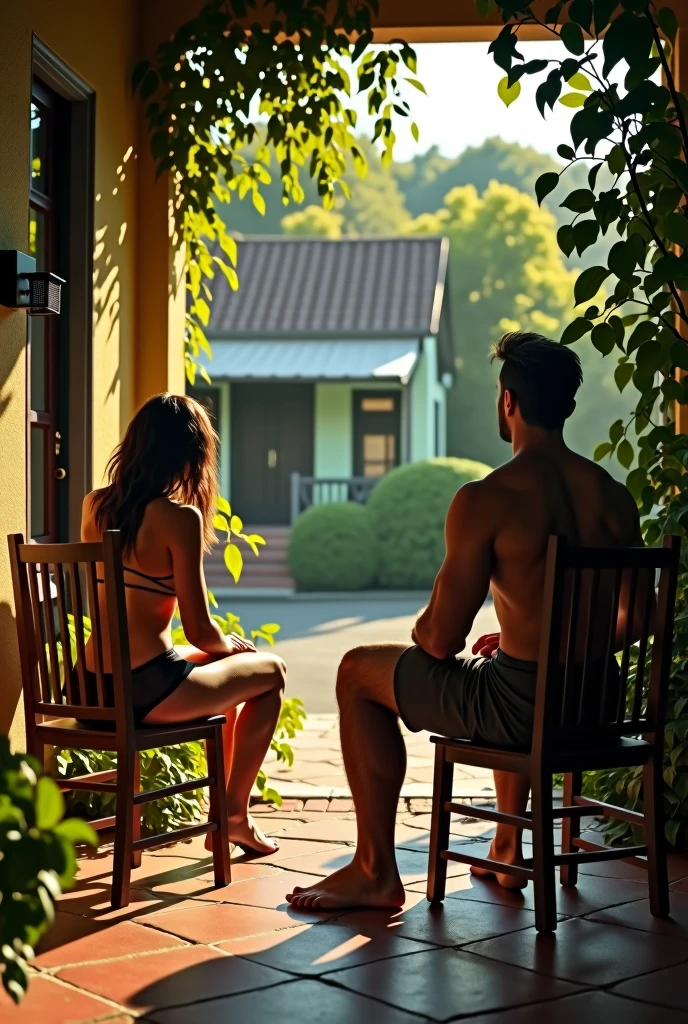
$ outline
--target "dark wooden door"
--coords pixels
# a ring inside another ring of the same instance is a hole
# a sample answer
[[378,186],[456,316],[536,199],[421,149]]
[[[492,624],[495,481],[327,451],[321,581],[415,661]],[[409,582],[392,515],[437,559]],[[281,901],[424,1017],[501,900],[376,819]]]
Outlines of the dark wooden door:
[[314,390],[312,384],[255,384],[233,383],[231,390],[231,500],[236,512],[250,525],[288,524],[290,515],[290,480],[293,471],[308,476],[313,474]]

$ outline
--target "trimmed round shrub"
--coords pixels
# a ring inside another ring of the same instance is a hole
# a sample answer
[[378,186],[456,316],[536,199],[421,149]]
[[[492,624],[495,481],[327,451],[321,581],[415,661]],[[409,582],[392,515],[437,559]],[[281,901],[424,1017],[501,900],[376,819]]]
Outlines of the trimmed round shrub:
[[376,536],[367,509],[358,503],[347,502],[312,506],[300,515],[293,525],[290,536],[288,554],[290,569],[299,591],[333,591],[362,590],[374,584],[378,565]]
[[398,467],[383,477],[373,490],[367,505],[377,538],[379,563],[378,582],[381,587],[392,589],[430,589],[444,557],[444,522],[449,505],[457,490],[467,481],[484,478],[491,470],[489,466],[472,460],[456,458],[436,458]]

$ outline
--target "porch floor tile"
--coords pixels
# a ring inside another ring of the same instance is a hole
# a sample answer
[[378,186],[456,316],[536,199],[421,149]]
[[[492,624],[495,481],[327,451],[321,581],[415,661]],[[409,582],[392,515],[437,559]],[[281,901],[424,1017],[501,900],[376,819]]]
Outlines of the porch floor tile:
[[[59,900],[56,923],[38,948],[26,1001],[16,1009],[0,991],[0,1019],[8,1024],[252,1024],[265,1020],[288,1024],[418,1024],[449,1020],[472,1024],[576,1024],[582,1020],[627,1024],[677,1024],[688,1019],[688,857],[670,857],[673,917],[663,922],[650,917],[646,873],[619,861],[580,872],[577,889],[556,886],[560,920],[555,937],[535,936],[532,886],[516,892],[470,875],[468,865],[449,863],[445,903],[431,907],[425,898],[430,797],[427,735],[409,736],[409,777],[398,806],[397,855],[408,898],[400,911],[293,911],[284,897],[296,885],[308,885],[352,860],[357,826],[343,775],[334,716],[321,715],[307,720],[303,780],[298,779],[299,751],[284,807],[256,807],[263,829],[281,840],[277,856],[252,860],[233,850],[231,885],[215,890],[211,858],[201,837],[144,854],[142,866],[133,873],[130,906],[114,912],[110,907],[112,848],[84,854],[76,887]],[[492,825],[467,816],[452,822],[452,846],[480,854],[486,852]],[[455,794],[465,802],[487,803],[493,794],[490,776],[456,772]],[[332,787],[310,787],[307,777],[332,780]]]

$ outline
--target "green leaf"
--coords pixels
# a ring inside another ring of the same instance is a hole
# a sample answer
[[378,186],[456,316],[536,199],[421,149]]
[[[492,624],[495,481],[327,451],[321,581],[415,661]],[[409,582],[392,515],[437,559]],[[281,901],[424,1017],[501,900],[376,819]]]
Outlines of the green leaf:
[[682,213],[674,212],[665,217],[663,225],[664,232],[669,239],[679,245],[684,249],[688,249],[688,220]]
[[595,462],[601,461],[605,457],[613,451],[614,447],[610,442],[604,442],[596,446],[593,456]]
[[653,374],[660,369],[665,357],[662,345],[654,338],[643,343],[637,351],[636,360],[636,368],[643,374]]
[[143,100],[148,99],[158,89],[159,83],[159,76],[154,70],[150,69],[146,73],[140,85],[140,94]]
[[132,73],[132,91],[136,91],[150,67],[150,61],[146,60],[141,60],[135,67]]
[[559,182],[559,174],[552,172],[548,172],[539,176],[535,183],[535,193],[539,206],[545,197],[555,189]]
[[87,822],[75,817],[71,817],[63,820],[55,827],[55,834],[75,845],[84,844],[97,848],[99,843],[97,834]]
[[53,830],[63,817],[65,809],[64,800],[60,791],[55,782],[47,776],[42,776],[37,783],[35,791],[35,804],[36,826],[41,831]]
[[418,125],[413,121],[410,126],[410,130],[413,138],[417,143],[419,140],[419,130]]
[[684,370],[688,370],[688,343],[676,341],[670,349],[669,356],[672,366],[677,367]]
[[519,96],[521,92],[521,84],[517,81],[510,88],[508,82],[508,77],[504,77],[499,81],[497,88],[498,96],[507,107],[511,105]]
[[560,205],[560,206],[571,210],[575,212],[587,212],[592,210],[595,200],[595,196],[593,192],[588,189],[578,189],[571,192]]
[[252,194],[252,199],[255,209],[263,216],[265,215],[266,209],[265,199],[257,189],[253,189]]
[[628,474],[626,481],[626,486],[636,500],[640,499],[642,492],[648,481],[647,470],[643,467],[638,467]]
[[575,152],[570,146],[562,144],[557,147],[557,153],[562,159],[571,160],[575,158]]
[[424,94],[427,95],[426,89],[420,81],[416,79],[412,78],[407,78],[404,80],[410,84],[419,91]]
[[260,628],[265,632],[271,634],[275,634],[279,632],[281,628],[279,624],[273,623],[262,624]]
[[560,250],[565,253],[566,256],[570,256],[575,247],[574,232],[572,225],[564,225],[557,230],[557,240]]
[[584,317],[576,317],[565,329],[560,339],[561,345],[570,345],[577,341],[591,330],[592,325],[590,321]]
[[609,430],[609,435],[611,443],[615,446],[621,439],[624,432],[623,421],[618,418],[611,426]]
[[663,7],[657,11],[656,16],[657,22],[663,33],[672,44],[674,43],[678,29],[678,23],[677,16],[671,7]]
[[210,308],[205,299],[198,297],[195,301],[193,307],[193,311],[204,326],[208,325],[210,317]]
[[634,364],[631,362],[621,362],[617,367],[614,374],[615,381],[619,391],[622,392],[631,380],[634,372]]
[[574,287],[574,297],[576,305],[589,300],[595,296],[610,273],[609,268],[598,266],[593,266],[583,271],[576,280]]
[[626,168],[626,161],[625,152],[622,146],[617,144],[612,148],[607,156],[607,161],[610,171],[616,175],[623,173]]
[[225,498],[220,495],[218,495],[216,499],[216,506],[218,510],[228,517],[231,516],[231,507],[229,503]]
[[634,454],[632,446],[628,440],[624,439],[619,444],[617,448],[616,455],[619,462],[624,468],[628,469],[633,462]]
[[591,340],[595,348],[604,356],[608,355],[614,349],[616,342],[616,337],[613,329],[608,323],[604,322],[593,327],[591,334]]
[[654,322],[648,321],[641,321],[631,335],[627,345],[627,352],[629,355],[649,339],[654,337],[657,332],[657,326]]
[[596,220],[588,219],[589,220],[578,221],[573,227],[573,234],[576,250],[579,256],[590,246],[596,242],[598,237],[600,228]]
[[560,96],[558,102],[566,107],[573,108],[583,107],[586,99],[585,95],[579,92],[572,92]]
[[630,246],[624,241],[619,241],[613,245],[609,253],[608,260],[608,265],[611,271],[622,280],[627,281],[633,276],[633,272],[635,268],[635,256]]
[[567,84],[574,89],[585,92],[592,92],[592,86],[588,78],[583,72],[579,70],[569,79]]
[[225,516],[220,513],[216,513],[213,517],[212,524],[214,529],[224,531],[228,534],[230,531],[230,527]]
[[582,55],[585,49],[583,33],[581,27],[573,21],[568,21],[562,25],[560,32],[561,39],[568,51],[578,56]]
[[603,73],[606,78],[619,61],[624,59],[630,67],[645,59],[649,56],[653,41],[651,25],[645,17],[636,17],[632,12],[625,10],[612,20],[603,40],[604,64]]
[[569,19],[582,27],[587,32],[589,33],[592,19],[592,4],[591,0],[572,0],[568,10],[568,15]]
[[236,515],[232,515],[230,523],[230,528],[232,532],[237,533],[241,533],[243,529],[243,522],[240,517]]
[[224,559],[225,565],[230,574],[233,578],[235,583],[238,583],[243,569],[243,555],[237,545],[232,543],[225,546]]

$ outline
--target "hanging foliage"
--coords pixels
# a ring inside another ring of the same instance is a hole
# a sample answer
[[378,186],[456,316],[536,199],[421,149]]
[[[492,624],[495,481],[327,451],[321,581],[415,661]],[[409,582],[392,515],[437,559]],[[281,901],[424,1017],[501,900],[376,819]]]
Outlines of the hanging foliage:
[[[303,201],[302,175],[314,178],[325,208],[332,208],[338,190],[349,196],[344,174],[351,164],[364,176],[367,164],[355,132],[357,116],[350,103],[354,90],[367,96],[368,111],[375,116],[374,136],[383,146],[383,162],[390,163],[395,140],[394,121],[409,116],[408,90],[424,88],[414,76],[417,61],[412,48],[401,40],[373,50],[372,17],[377,12],[377,0],[339,0],[331,6],[316,0],[210,0],[197,17],[182,25],[171,40],[159,44],[154,61],[142,61],[133,72],[133,86],[145,103],[151,148],[158,174],[169,172],[175,188],[175,213],[179,237],[184,241],[189,300],[186,335],[186,372],[191,384],[198,373],[209,379],[199,355],[213,356],[205,334],[213,295],[208,282],[221,272],[232,289],[238,288],[236,244],[215,206],[249,198],[261,214],[266,210],[261,188],[279,173],[284,204]],[[247,156],[247,147],[259,139],[261,144]],[[417,137],[417,127],[412,123],[409,130]]]
[[[666,534],[686,535],[688,524],[688,436],[675,431],[676,406],[688,404],[688,317],[685,294],[688,287],[688,163],[688,97],[678,89],[672,67],[672,50],[677,36],[677,18],[672,8],[641,0],[559,0],[541,18],[522,0],[483,0],[477,4],[485,14],[496,7],[506,23],[489,48],[496,64],[506,73],[499,94],[515,98],[514,88],[527,75],[539,76],[535,100],[543,118],[559,103],[578,109],[570,122],[570,140],[557,148],[566,165],[560,174],[550,172],[539,177],[535,187],[539,203],[552,191],[571,166],[583,162],[589,167],[587,188],[573,190],[561,204],[573,217],[558,233],[559,248],[568,256],[575,249],[579,255],[602,235],[616,237],[604,266],[592,266],[581,273],[574,288],[578,314],[560,337],[564,345],[586,339],[607,359],[619,390],[628,396],[628,416],[611,424],[608,438],[597,447],[595,459],[615,458],[628,471],[627,482],[643,516],[645,540],[653,545]],[[665,784],[666,834],[672,845],[688,846],[688,571],[685,544],[682,552],[666,742]],[[642,806],[642,778],[634,769],[595,773],[587,779],[590,793],[631,808]],[[526,61],[518,48],[521,29],[535,24],[562,43],[560,59]],[[613,833],[619,841],[631,841],[630,826],[616,822]],[[602,288],[607,296],[603,304],[589,304]]]

